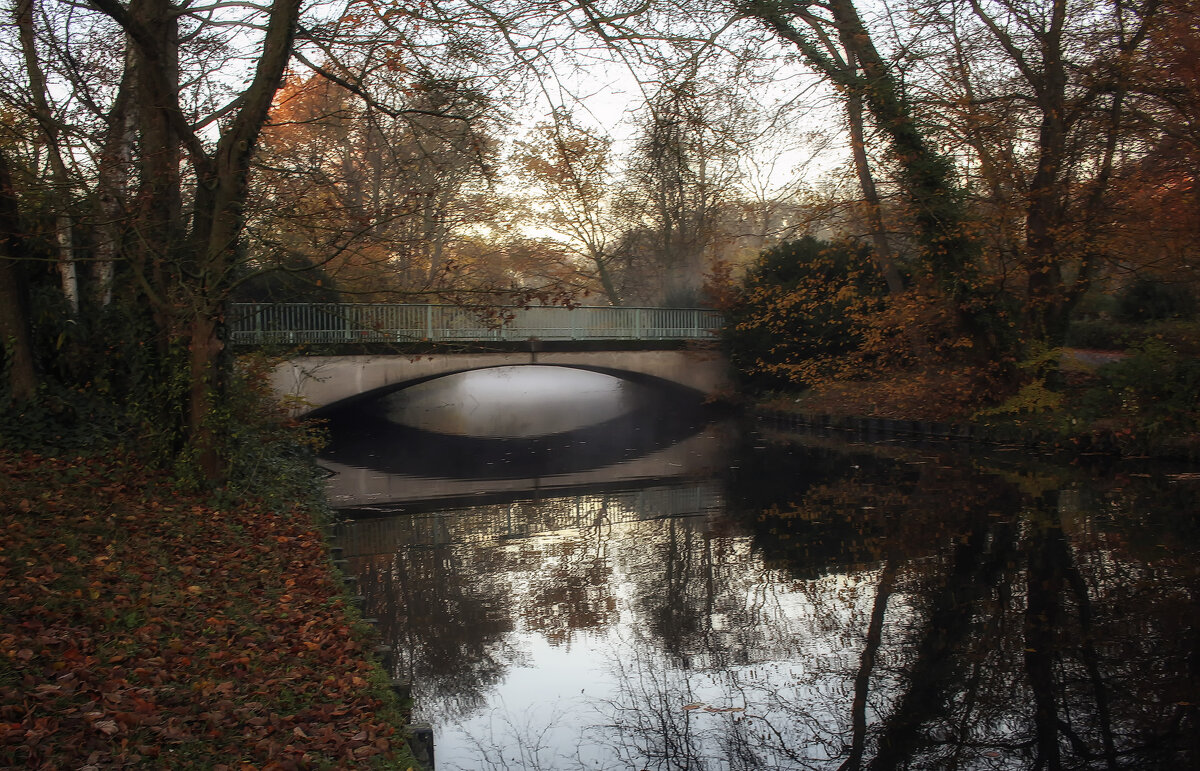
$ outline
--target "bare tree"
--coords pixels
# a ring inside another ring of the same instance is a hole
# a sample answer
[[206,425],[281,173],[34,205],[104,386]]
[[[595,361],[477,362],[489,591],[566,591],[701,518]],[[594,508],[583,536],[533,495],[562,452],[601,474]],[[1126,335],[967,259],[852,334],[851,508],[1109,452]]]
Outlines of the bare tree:
[[614,306],[623,303],[616,281],[613,249],[620,225],[614,213],[614,171],[610,139],[582,126],[570,116],[555,113],[554,122],[538,125],[528,138],[518,142],[514,160],[519,177],[533,186],[537,192],[524,191],[533,207],[530,219],[564,237],[569,248],[591,268],[608,301]]
[[1035,339],[1061,340],[1069,312],[1095,277],[1102,255],[1098,246],[1114,170],[1131,148],[1128,118],[1134,65],[1158,14],[1159,0],[1087,3],[1070,0],[1027,0],[1017,3],[968,0],[964,3],[914,3],[913,16],[919,28],[936,34],[921,34],[921,44],[911,46],[917,69],[910,78],[942,116],[956,119],[944,125],[975,154],[995,204],[1021,210],[1022,240],[1016,256],[1023,276],[1027,333]]
[[631,223],[622,248],[627,257],[637,257],[656,274],[660,294],[656,301],[693,302],[712,257],[724,208],[732,199],[741,173],[736,159],[746,146],[747,127],[734,80],[707,80],[695,69],[680,80],[663,86],[648,102],[622,189],[622,204]]

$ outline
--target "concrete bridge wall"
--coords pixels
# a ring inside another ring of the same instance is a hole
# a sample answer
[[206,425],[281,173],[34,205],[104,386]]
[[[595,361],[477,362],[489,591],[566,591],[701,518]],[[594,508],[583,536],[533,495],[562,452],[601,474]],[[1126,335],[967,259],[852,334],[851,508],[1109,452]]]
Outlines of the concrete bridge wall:
[[348,399],[384,392],[438,377],[466,371],[514,365],[560,366],[599,372],[632,380],[657,381],[679,386],[707,395],[713,395],[730,387],[728,364],[723,355],[710,350],[633,351],[509,352],[402,355],[300,356],[277,365],[271,377],[276,393],[295,402],[294,414],[303,415]]

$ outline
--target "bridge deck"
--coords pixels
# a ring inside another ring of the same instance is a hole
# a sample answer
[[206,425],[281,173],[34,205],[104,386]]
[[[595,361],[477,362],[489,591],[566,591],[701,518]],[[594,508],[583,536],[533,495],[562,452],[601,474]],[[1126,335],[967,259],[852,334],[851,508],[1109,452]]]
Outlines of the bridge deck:
[[293,344],[331,344],[395,342],[499,342],[535,339],[549,341],[670,341],[715,339],[724,320],[715,310],[688,308],[567,307],[547,306],[494,308],[483,310],[444,305],[322,303],[234,303],[229,322],[231,342],[236,345]]

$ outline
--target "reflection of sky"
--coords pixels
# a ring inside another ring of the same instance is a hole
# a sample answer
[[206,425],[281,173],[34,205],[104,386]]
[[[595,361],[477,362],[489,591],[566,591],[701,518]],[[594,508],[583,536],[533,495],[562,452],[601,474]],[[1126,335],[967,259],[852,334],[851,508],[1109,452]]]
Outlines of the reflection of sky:
[[437,433],[476,437],[534,437],[562,433],[607,421],[629,410],[631,394],[639,389],[635,384],[608,375],[563,367],[525,365],[478,370],[447,376],[398,391],[386,397],[388,419],[397,423]]
[[[1180,706],[1195,699],[1190,666],[1195,630],[1195,537],[1170,528],[1146,531],[1153,515],[1176,526],[1179,511],[1194,507],[1194,494],[1186,491],[1158,512],[1146,502],[1165,494],[1153,485],[1101,499],[1104,517],[1074,515],[1072,498],[1017,496],[1006,475],[990,477],[924,458],[854,482],[836,474],[841,457],[812,452],[795,459],[776,453],[768,467],[794,483],[813,467],[835,481],[802,489],[781,484],[740,516],[736,505],[770,478],[690,478],[644,488],[606,485],[575,495],[538,489],[514,501],[440,504],[400,517],[365,517],[338,532],[349,557],[380,566],[374,582],[403,588],[367,609],[384,620],[418,696],[418,716],[435,724],[439,769],[685,769],[696,770],[834,769],[857,758],[886,767],[1024,769],[1037,766],[1038,740],[1047,728],[1070,768],[1092,767],[1104,748],[1101,731],[1114,726],[1112,752],[1128,767],[1191,768],[1191,725],[1180,723]],[[1037,699],[1048,700],[1072,723],[1035,721]],[[1103,695],[1088,680],[1089,667],[1106,675]],[[1027,608],[1058,607],[1033,622]],[[1159,556],[1152,565],[1134,557],[1140,549]]]
[[[659,638],[647,632],[647,601],[661,589],[662,562],[658,550],[669,523],[661,521],[619,523],[601,535],[575,530],[547,533],[513,543],[493,542],[499,580],[514,596],[512,646],[523,651],[523,663],[509,667],[500,682],[485,695],[485,706],[459,720],[450,701],[443,711],[436,698],[418,705],[419,718],[435,725],[439,769],[568,769],[641,768],[648,758],[639,753],[665,720],[686,728],[701,768],[729,768],[721,760],[731,736],[760,745],[760,751],[771,755],[775,731],[783,731],[789,747],[805,747],[815,731],[835,735],[847,723],[846,704],[875,587],[875,574],[835,575],[804,581],[790,580],[761,564],[750,548],[748,536],[709,538],[709,544],[723,555],[716,569],[719,594],[707,619],[701,619],[702,634],[684,641],[685,658],[666,653]],[[541,614],[569,611],[542,607],[534,594],[560,575],[571,559],[577,566],[596,556],[603,558],[607,579],[593,594],[616,599],[617,608],[599,628],[573,630],[557,639],[536,630]],[[741,662],[730,660],[734,648],[742,651]]]

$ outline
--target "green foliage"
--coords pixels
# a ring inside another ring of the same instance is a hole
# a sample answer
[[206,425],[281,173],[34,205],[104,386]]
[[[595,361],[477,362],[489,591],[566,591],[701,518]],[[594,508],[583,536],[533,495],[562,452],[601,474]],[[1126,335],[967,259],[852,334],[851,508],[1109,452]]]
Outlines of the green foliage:
[[1034,342],[1028,352],[1028,357],[1017,365],[1022,384],[1016,392],[999,405],[980,411],[976,417],[1031,415],[1053,412],[1061,408],[1064,402],[1064,395],[1053,386],[1058,374],[1058,366],[1063,350]]
[[[175,482],[190,490],[210,489],[185,441],[183,418],[190,387],[187,350],[178,339],[165,341],[144,305],[118,302],[106,309],[86,309],[76,320],[55,304],[54,293],[48,292],[35,303],[34,332],[41,382],[35,399],[16,404],[3,392],[8,380],[0,380],[0,446],[52,455],[67,454],[103,455],[112,452],[131,455],[150,468],[169,469],[175,473]],[[249,493],[266,498],[277,509],[300,500],[324,507],[322,489],[312,461],[314,449],[320,444],[320,432],[291,419],[270,391],[267,376],[270,362],[261,356],[241,359],[217,398],[208,425],[226,462],[225,485],[215,494],[230,501]]]
[[[246,495],[257,496],[278,511],[300,501],[315,509],[325,510],[324,488],[313,461],[315,453],[324,443],[323,427],[294,420],[271,391],[268,376],[272,361],[261,354],[241,357],[225,396],[210,415],[210,426],[223,445],[221,456],[227,460],[226,484],[216,492],[218,501],[231,505]],[[184,452],[176,462],[176,478],[187,486],[201,490],[206,483],[197,473],[197,465]]]
[[734,367],[753,385],[764,388],[804,385],[810,376],[802,367],[805,362],[851,352],[861,345],[863,337],[861,317],[880,308],[887,289],[870,257],[869,249],[849,242],[830,243],[807,236],[797,241],[789,242],[764,253],[747,274],[727,316],[725,339]]
[[1147,438],[1154,439],[1185,435],[1200,430],[1200,407],[1197,403],[1197,396],[1200,392],[1200,361],[1194,357],[1181,355],[1175,346],[1158,339],[1148,339],[1131,351],[1127,358],[1101,368],[1098,373],[1099,382],[1085,392],[1082,399],[1082,414],[1090,420],[1117,419]]
[[1130,326],[1110,319],[1101,318],[1074,320],[1070,323],[1066,334],[1065,343],[1068,347],[1107,350],[1122,350],[1128,346],[1131,332]]
[[181,345],[163,344],[148,313],[135,303],[120,303],[106,309],[87,309],[77,318],[71,318],[55,292],[35,293],[32,326],[37,367],[42,376],[38,394],[32,401],[13,405],[5,392],[0,394],[0,403],[8,406],[0,429],[0,444],[7,447],[53,453],[66,451],[83,452],[107,448],[123,448],[150,461],[171,457],[183,440],[178,411],[170,408],[183,402],[187,393],[186,352]]

